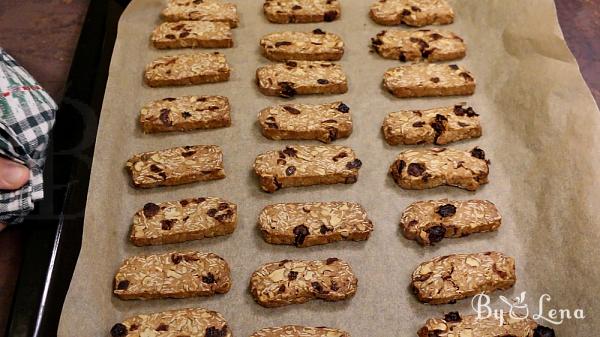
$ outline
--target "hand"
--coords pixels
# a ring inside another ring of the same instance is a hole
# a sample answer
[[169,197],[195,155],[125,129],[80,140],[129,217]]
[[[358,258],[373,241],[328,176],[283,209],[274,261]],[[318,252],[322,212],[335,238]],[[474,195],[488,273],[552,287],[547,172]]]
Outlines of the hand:
[[[22,165],[10,160],[0,157],[0,190],[15,190],[21,188],[29,179],[30,172],[28,168]],[[2,231],[7,225],[0,223],[0,231]]]

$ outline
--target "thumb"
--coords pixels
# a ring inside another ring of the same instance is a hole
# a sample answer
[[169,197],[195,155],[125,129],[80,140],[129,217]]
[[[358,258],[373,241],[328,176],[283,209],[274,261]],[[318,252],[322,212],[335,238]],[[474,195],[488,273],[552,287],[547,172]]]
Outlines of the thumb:
[[29,179],[29,169],[26,167],[13,161],[0,157],[0,189],[7,190],[13,190],[18,189],[24,185]]

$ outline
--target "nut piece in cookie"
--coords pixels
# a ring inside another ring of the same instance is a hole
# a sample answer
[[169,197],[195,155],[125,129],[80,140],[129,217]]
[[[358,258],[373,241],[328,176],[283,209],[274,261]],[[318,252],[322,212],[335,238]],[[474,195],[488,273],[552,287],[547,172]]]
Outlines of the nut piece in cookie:
[[442,318],[434,318],[428,319],[424,326],[418,332],[418,337],[425,337],[438,336],[442,337],[451,336],[496,336],[529,337],[556,337],[553,329],[539,325],[533,320],[527,317],[512,317],[508,314],[505,314],[502,321],[494,317],[484,318],[478,318],[477,315],[461,315],[457,312],[449,312]]
[[195,251],[179,251],[169,253],[130,257],[126,259],[115,275],[113,294],[122,299],[184,298],[202,296],[211,296],[217,293],[227,293],[231,286],[230,270],[227,262],[217,255],[212,253],[202,253]]
[[148,64],[145,69],[144,78],[147,85],[153,87],[191,85],[227,81],[229,78],[231,70],[224,55],[218,52],[211,53],[200,53],[164,56],[157,59]]
[[197,21],[180,21],[178,22],[165,22],[159,25],[152,33],[151,38],[154,47],[161,49],[186,48],[228,48],[233,46],[233,42],[231,30],[228,24],[223,22]]
[[492,202],[485,200],[467,200],[463,201],[443,199],[439,200],[418,201],[411,204],[406,208],[402,215],[400,226],[405,237],[418,242],[423,245],[432,245],[440,241],[445,238],[457,238],[476,233],[488,232],[497,230],[501,224],[501,217],[496,207]]
[[169,0],[166,7],[161,13],[162,20],[174,22],[176,21],[191,20],[221,22],[225,22],[232,28],[238,27],[239,19],[237,12],[237,8],[235,4],[226,2],[219,0]]
[[352,133],[353,125],[350,109],[345,103],[337,102],[316,105],[304,104],[288,104],[265,108],[259,113],[258,118],[262,134],[269,139],[278,140],[318,140],[325,143],[329,143],[337,139],[347,137]]
[[349,333],[338,329],[323,327],[309,327],[293,325],[289,325],[285,326],[264,328],[253,333],[250,337],[350,337]]
[[250,291],[257,303],[265,307],[278,307],[287,305],[304,303],[313,299],[322,299],[328,301],[339,301],[351,298],[356,293],[358,281],[349,264],[336,258],[330,258],[324,261],[318,260],[285,260],[278,262],[267,263],[253,273],[250,282]]
[[320,29],[316,29],[311,32],[298,32],[290,31],[267,34],[260,40],[260,44],[263,55],[267,58],[273,61],[302,60],[313,61],[335,61],[340,60],[344,52],[344,44],[342,40],[338,35],[331,33],[327,33]]
[[475,92],[476,84],[474,77],[470,72],[463,68],[457,65],[417,63],[388,69],[385,73],[383,79],[383,85],[390,93],[399,98],[414,97],[444,96],[471,95]]
[[222,96],[182,96],[180,97],[170,97],[148,103],[148,104],[141,108],[139,121],[142,128],[145,133],[149,133],[179,131],[186,131],[196,129],[209,129],[231,126],[230,105],[228,99]]
[[305,247],[345,240],[356,241],[367,240],[373,229],[373,225],[366,212],[362,206],[356,203],[346,202],[312,202],[310,203],[283,203],[266,206],[259,215],[258,224],[264,238],[268,243],[293,245],[297,247]]
[[200,197],[160,203],[146,203],[134,216],[130,236],[132,243],[138,246],[168,244],[231,234],[235,230],[237,221],[237,205],[222,199],[213,197]]
[[384,58],[398,60],[402,62],[411,61],[427,60],[432,62],[437,61],[446,61],[460,59],[464,57],[466,53],[466,48],[465,44],[461,38],[452,32],[440,30],[424,30],[410,31],[404,30],[393,29],[389,30],[383,30],[371,39],[371,48]]
[[392,145],[405,144],[403,145],[428,144],[444,145],[449,143],[472,138],[479,138],[482,134],[482,129],[479,116],[471,107],[462,104],[453,106],[424,110],[407,110],[389,113],[384,120],[382,127],[384,138],[388,144]]
[[291,23],[329,22],[340,18],[341,14],[340,0],[265,0],[263,7],[264,13],[269,22],[282,24]]
[[222,314],[210,310],[199,308],[189,308],[178,310],[172,310],[148,314],[142,314],[125,319],[122,323],[118,323],[113,326],[110,331],[111,337],[135,337],[142,336],[148,331],[155,332],[154,336],[160,335],[168,333],[174,336],[208,336],[231,337],[233,336]]
[[282,188],[291,187],[341,183],[350,184],[355,183],[358,179],[358,173],[363,163],[356,156],[355,152],[349,147],[333,145],[319,146],[290,145],[279,151],[275,150],[266,152],[257,156],[254,165],[254,171],[260,179],[260,187],[267,192],[274,192]]
[[470,151],[463,151],[446,148],[440,148],[409,150],[400,153],[390,167],[389,171],[396,183],[404,189],[427,189],[445,185],[458,187],[471,191],[475,191],[483,184],[488,183],[489,162],[485,157],[484,151],[476,147]]
[[370,13],[370,17],[377,23],[383,25],[395,25],[406,24],[404,25],[419,27],[427,25],[440,25],[453,23],[454,17],[454,13],[452,7],[448,4],[446,0],[378,0],[371,6]]
[[127,161],[126,168],[129,172],[134,186],[140,188],[150,188],[160,186],[167,186],[184,184],[193,182],[220,179],[225,177],[223,165],[223,155],[221,149],[215,145],[196,145],[190,146],[177,147],[163,150],[146,152],[135,155]]
[[286,98],[290,98],[296,95],[315,94],[339,94],[347,92],[348,88],[347,78],[340,65],[335,63],[320,61],[286,61],[288,62],[271,64],[258,68],[256,72],[257,83],[260,92],[268,96],[278,96]]
[[483,252],[485,253],[457,254],[439,257],[420,264],[413,273],[411,286],[419,301],[431,304],[442,304],[453,303],[458,300],[473,296],[482,292],[486,293],[510,288],[516,283],[515,264],[515,259],[498,252]]

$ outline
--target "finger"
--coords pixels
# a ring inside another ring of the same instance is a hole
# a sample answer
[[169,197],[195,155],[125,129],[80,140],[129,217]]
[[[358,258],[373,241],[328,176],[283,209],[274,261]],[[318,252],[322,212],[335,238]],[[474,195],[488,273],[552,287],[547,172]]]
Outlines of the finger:
[[4,158],[0,158],[0,189],[9,190],[13,190],[18,189],[24,185],[29,179],[29,169],[26,167],[13,161]]

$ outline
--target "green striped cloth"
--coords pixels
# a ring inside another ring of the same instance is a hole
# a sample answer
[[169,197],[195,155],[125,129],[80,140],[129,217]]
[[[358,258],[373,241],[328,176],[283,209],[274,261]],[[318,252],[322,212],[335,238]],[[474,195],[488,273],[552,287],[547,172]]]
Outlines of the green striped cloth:
[[49,134],[54,122],[57,107],[54,101],[41,87],[24,68],[18,65],[16,61],[0,47],[0,156],[8,158],[27,166],[31,172],[29,182],[19,190],[13,191],[0,191],[0,222],[14,224],[22,222],[24,218],[34,207],[34,202],[43,198],[43,170],[45,158],[45,152],[49,139]]

